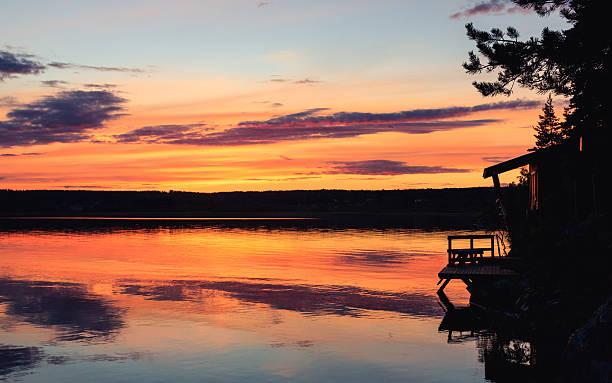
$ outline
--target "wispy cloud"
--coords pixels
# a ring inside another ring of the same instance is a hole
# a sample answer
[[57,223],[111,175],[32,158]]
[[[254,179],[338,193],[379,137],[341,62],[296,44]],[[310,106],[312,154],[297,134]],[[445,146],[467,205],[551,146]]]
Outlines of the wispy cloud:
[[[36,55],[23,53],[16,53],[5,50],[0,50],[0,81],[20,75],[39,74],[50,68],[61,69],[74,69],[91,70],[105,72],[120,72],[136,74],[145,73],[145,69],[139,68],[113,67],[86,65],[64,62],[52,62],[45,64],[40,62]],[[47,81],[42,81],[43,85],[48,86],[55,87],[62,84],[62,81],[56,80],[51,80]]]
[[61,186],[65,189],[110,189],[110,187],[103,185],[63,185],[65,186]]
[[46,65],[50,67],[61,69],[76,69],[91,70],[105,72],[114,72],[137,73],[144,73],[146,70],[139,68],[113,67],[99,66],[85,65],[63,62],[52,62]]
[[320,83],[323,81],[313,80],[309,78],[304,78],[306,79],[298,80],[297,80],[292,83],[297,84],[311,84]]
[[343,138],[387,132],[397,132],[413,134],[422,134],[484,125],[501,122],[497,119],[457,120],[447,120],[453,118],[464,117],[481,111],[517,109],[530,109],[540,106],[540,101],[515,100],[495,103],[482,104],[470,107],[455,107],[431,109],[418,109],[392,113],[341,112],[327,115],[319,115],[329,108],[315,108],[296,113],[278,116],[262,121],[244,121],[229,129],[211,132],[198,126],[182,125],[166,125],[163,131],[157,132],[146,127],[144,131],[134,130],[114,137],[124,143],[128,137],[131,142],[152,142],[159,143],[222,146],[265,144],[289,141],[328,138]]
[[273,77],[267,80],[267,82],[280,83],[289,83],[299,85],[311,85],[319,83],[320,83],[324,82],[319,80],[314,80],[308,77],[300,80],[294,80],[287,78],[276,76]]
[[114,137],[117,141],[123,143],[163,143],[181,140],[195,139],[200,138],[203,131],[210,130],[210,128],[203,128],[206,124],[200,123],[195,124],[176,125],[165,125],[147,126],[136,129],[124,134],[116,135]]
[[329,115],[315,115],[322,111],[328,110],[328,108],[314,108],[301,112],[273,118],[265,121],[247,121],[237,124],[240,126],[275,126],[290,125],[294,126],[318,124],[380,123],[426,121],[430,120],[463,117],[473,113],[493,110],[516,109],[532,109],[540,106],[542,102],[533,100],[518,100],[482,104],[470,107],[458,106],[445,108],[423,109],[418,109],[389,113],[340,112]]
[[117,85],[116,84],[106,83],[102,84],[86,83],[88,84],[83,84],[83,87],[94,89],[109,89],[116,88]]
[[482,160],[489,162],[496,163],[505,161],[513,157],[509,156],[485,156],[487,157],[482,157]]
[[4,153],[0,154],[0,157],[8,157],[27,156],[32,156],[41,155],[44,153],[34,152],[30,152],[26,153]]
[[262,1],[257,4],[257,8],[261,8],[265,6],[267,6],[271,4],[271,2],[266,1]]
[[260,104],[264,104],[269,106],[272,107],[276,108],[277,107],[281,107],[285,105],[279,102],[265,101],[254,101],[254,103]]
[[333,168],[325,172],[327,174],[344,174],[367,175],[383,175],[390,176],[410,174],[429,174],[452,173],[464,173],[472,171],[468,169],[449,168],[438,166],[432,166],[410,165],[404,162],[387,160],[365,160],[363,161],[336,161],[328,162]]
[[16,53],[12,53],[4,50],[0,50],[0,81],[3,81],[4,79],[18,75],[33,74],[38,74],[45,70],[45,66],[36,60],[33,55]]
[[3,96],[5,97],[0,97],[0,107],[12,107],[18,105],[18,102],[16,98],[11,96]]
[[493,14],[513,13],[520,12],[527,12],[527,10],[518,6],[514,6],[510,0],[487,0],[479,2],[465,10],[453,14],[449,16],[451,19],[468,18],[476,15]]
[[105,122],[122,116],[123,104],[126,100],[109,91],[90,91],[74,90],[72,91],[62,91],[55,95],[47,96],[31,103],[18,106],[7,113],[8,120],[0,122],[0,147],[25,146],[30,145],[47,144],[57,142],[76,142],[85,140],[90,138],[89,131],[103,127]]
[[41,83],[43,86],[55,88],[62,88],[69,83],[67,81],[59,80],[43,80],[45,81],[41,81]]

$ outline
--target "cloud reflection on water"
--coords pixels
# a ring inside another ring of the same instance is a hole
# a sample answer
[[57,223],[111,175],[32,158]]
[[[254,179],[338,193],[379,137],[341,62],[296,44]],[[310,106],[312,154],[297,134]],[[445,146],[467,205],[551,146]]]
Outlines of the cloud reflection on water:
[[0,380],[4,380],[3,377],[12,374],[21,374],[25,373],[29,370],[37,367],[43,358],[44,354],[40,347],[28,347],[9,345],[4,345],[0,344]]
[[395,251],[390,250],[359,249],[340,253],[337,257],[339,263],[347,265],[354,265],[360,267],[391,267],[400,265],[409,262],[411,258],[419,256],[427,256],[432,254]]
[[57,340],[74,341],[109,341],[124,325],[122,318],[122,310],[101,297],[87,292],[87,288],[83,284],[39,281],[16,280],[0,278],[0,302],[6,305],[5,315],[13,316],[32,324],[56,328],[59,334]]
[[129,282],[119,284],[119,290],[120,294],[139,295],[151,300],[180,301],[197,301],[198,297],[220,292],[227,293],[231,297],[244,302],[265,304],[276,309],[290,310],[313,315],[335,315],[364,316],[363,310],[382,310],[418,316],[439,317],[444,314],[433,295],[412,292],[408,293],[381,291],[368,289],[352,286],[328,286],[299,284],[261,283],[237,281],[173,281],[166,284],[149,285]]

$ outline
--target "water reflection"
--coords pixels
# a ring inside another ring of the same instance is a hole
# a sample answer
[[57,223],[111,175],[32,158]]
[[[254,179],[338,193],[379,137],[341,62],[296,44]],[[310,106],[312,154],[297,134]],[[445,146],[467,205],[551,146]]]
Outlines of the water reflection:
[[403,252],[393,251],[384,251],[372,249],[359,249],[352,251],[338,255],[338,260],[340,263],[353,264],[359,267],[391,267],[403,263],[408,262],[410,257],[417,255]]
[[370,290],[352,286],[321,286],[295,285],[276,283],[261,283],[233,281],[175,281],[171,283],[151,285],[140,285],[132,283],[118,283],[120,293],[143,296],[147,299],[156,300],[175,301],[198,300],[203,296],[210,296],[215,292],[225,292],[232,298],[251,303],[261,303],[276,309],[290,310],[315,315],[342,315],[359,316],[363,314],[363,310],[378,310],[432,317],[440,316],[442,310],[432,295],[413,293],[401,293]]
[[495,310],[486,311],[474,306],[465,307],[449,308],[439,326],[439,331],[447,334],[447,342],[452,345],[471,344],[475,343],[478,354],[478,360],[485,365],[484,377],[490,382],[544,382],[555,381],[563,367],[558,364],[567,343],[567,336],[562,332],[551,329],[551,322],[547,320],[535,323],[526,318],[522,318],[511,313]]
[[22,374],[30,369],[37,367],[43,358],[44,354],[41,347],[24,347],[0,344],[0,381],[5,376],[16,374]]
[[[28,227],[0,227],[0,328],[0,379],[31,381],[81,381],[85,375],[89,381],[355,381],[474,381],[475,375],[484,379],[484,365],[479,363],[474,339],[452,348],[445,345],[446,334],[435,331],[444,313],[435,294],[436,273],[446,261],[445,246],[447,232],[389,228],[367,229],[299,226],[294,224],[207,224],[125,223],[81,228],[73,222],[45,231],[45,224],[30,222]],[[467,294],[460,285],[447,288],[454,300],[467,301]]]
[[80,284],[55,282],[12,280],[0,277],[0,292],[6,316],[16,316],[21,320],[32,324],[57,328],[58,340],[109,341],[124,324],[121,318],[121,309],[115,307],[109,302],[96,295],[88,293],[86,287]]

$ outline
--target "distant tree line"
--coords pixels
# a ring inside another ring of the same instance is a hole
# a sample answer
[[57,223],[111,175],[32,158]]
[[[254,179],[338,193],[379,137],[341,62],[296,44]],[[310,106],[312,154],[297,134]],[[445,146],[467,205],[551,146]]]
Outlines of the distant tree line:
[[217,216],[261,213],[271,215],[282,215],[296,213],[312,216],[328,213],[399,214],[412,212],[449,214],[478,213],[494,204],[494,194],[491,188],[432,189],[365,191],[327,190],[207,193],[144,191],[26,191],[0,190],[0,216],[30,216],[34,215],[55,216],[103,215],[120,216]]

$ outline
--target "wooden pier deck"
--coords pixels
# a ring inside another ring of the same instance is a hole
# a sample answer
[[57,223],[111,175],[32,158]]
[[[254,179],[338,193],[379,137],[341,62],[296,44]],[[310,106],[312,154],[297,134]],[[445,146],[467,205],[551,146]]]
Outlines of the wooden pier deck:
[[[441,293],[449,282],[454,279],[462,280],[469,287],[474,280],[479,279],[489,279],[515,277],[520,275],[516,270],[517,260],[501,256],[498,246],[498,255],[495,257],[495,237],[492,235],[461,235],[459,236],[448,236],[448,264],[437,274],[440,279],[438,285],[442,284],[437,292]],[[469,247],[459,248],[453,248],[453,240],[458,240],[469,241]],[[475,241],[486,241],[486,246],[475,246]]]
[[488,263],[482,264],[479,263],[475,264],[469,264],[459,265],[455,264],[445,266],[438,274],[439,279],[459,279],[477,277],[497,277],[518,276],[519,274],[515,271],[507,267],[507,265],[498,263]]

